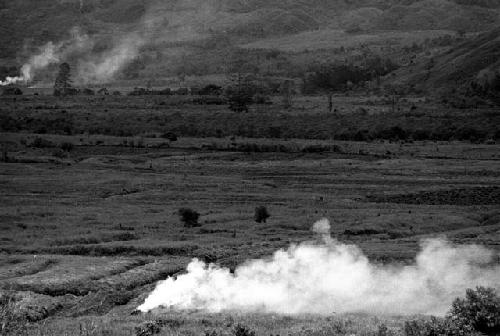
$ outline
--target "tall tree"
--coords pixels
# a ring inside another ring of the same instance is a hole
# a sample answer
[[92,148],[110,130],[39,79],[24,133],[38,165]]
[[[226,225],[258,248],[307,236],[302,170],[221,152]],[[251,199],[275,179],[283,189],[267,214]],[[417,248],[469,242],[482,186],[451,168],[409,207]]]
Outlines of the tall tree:
[[356,66],[339,64],[325,64],[313,70],[313,71],[309,76],[308,81],[311,86],[318,89],[326,94],[328,98],[328,110],[330,113],[333,109],[333,92],[338,91],[344,92],[351,86],[365,80],[369,79],[369,74]]
[[73,93],[74,89],[72,88],[71,81],[71,69],[68,63],[65,62],[60,64],[58,74],[55,80],[54,87],[54,96],[65,96]]
[[280,90],[282,97],[283,107],[287,109],[289,109],[292,105],[292,96],[294,89],[294,84],[293,80],[287,79],[282,82],[280,86]]
[[226,91],[226,96],[231,110],[237,112],[248,112],[248,105],[253,104],[253,98],[256,92],[256,87],[252,82],[252,78],[251,74],[256,72],[248,62],[248,56],[243,51],[237,51],[232,57],[228,63],[228,73],[230,73],[230,85]]

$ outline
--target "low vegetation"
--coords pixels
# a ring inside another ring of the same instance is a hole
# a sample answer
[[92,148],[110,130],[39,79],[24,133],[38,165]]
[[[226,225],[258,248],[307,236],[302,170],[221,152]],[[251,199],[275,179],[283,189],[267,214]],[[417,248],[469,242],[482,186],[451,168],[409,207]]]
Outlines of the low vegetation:
[[264,206],[259,206],[255,208],[254,218],[255,222],[260,223],[266,223],[266,221],[270,216],[270,215],[266,207]]
[[[488,143],[500,140],[500,117],[495,109],[487,107],[475,109],[460,109],[431,102],[413,101],[411,97],[400,97],[394,105],[390,95],[370,97],[354,96],[347,99],[334,95],[331,102],[332,112],[327,111],[327,100],[320,96],[299,97],[287,110],[279,104],[267,105],[245,105],[248,113],[235,113],[229,110],[229,105],[201,106],[188,97],[179,96],[157,101],[142,97],[108,97],[103,100],[96,97],[67,97],[63,102],[52,98],[31,97],[15,102],[4,99],[5,107],[12,105],[17,108],[2,108],[0,115],[0,132],[31,132],[39,134],[52,134],[73,135],[96,134],[126,137],[139,137],[151,134],[172,141],[184,137],[228,137],[235,136],[251,138],[310,139],[331,139],[349,141],[369,142],[382,140],[393,141],[462,141],[477,143]],[[84,107],[89,100],[100,107],[92,114]],[[48,147],[52,145],[33,141],[33,147]]]
[[200,215],[197,211],[196,211],[190,208],[182,208],[177,211],[180,217],[180,219],[185,227],[197,227],[202,225],[198,222]]
[[405,322],[404,331],[406,336],[420,336],[447,335],[451,336],[458,335],[498,335],[500,332],[500,298],[493,288],[489,288],[479,287],[475,289],[467,289],[465,298],[457,298],[453,303],[451,309],[445,318],[437,318],[433,317],[429,320],[417,320]]

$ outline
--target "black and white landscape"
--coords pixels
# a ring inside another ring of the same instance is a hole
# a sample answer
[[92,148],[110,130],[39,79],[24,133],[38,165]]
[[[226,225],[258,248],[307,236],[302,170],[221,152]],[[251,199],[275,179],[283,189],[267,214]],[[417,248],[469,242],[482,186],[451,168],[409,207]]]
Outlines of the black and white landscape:
[[150,336],[154,335],[219,336],[374,335],[379,336],[500,335],[500,0],[0,0],[0,336]]

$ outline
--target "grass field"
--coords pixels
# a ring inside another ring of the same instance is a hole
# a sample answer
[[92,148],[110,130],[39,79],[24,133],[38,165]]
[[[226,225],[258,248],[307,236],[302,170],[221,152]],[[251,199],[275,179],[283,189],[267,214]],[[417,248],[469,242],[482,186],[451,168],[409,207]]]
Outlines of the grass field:
[[[256,314],[159,311],[143,315],[131,315],[159,280],[183,271],[188,262],[195,257],[232,268],[248,259],[266,256],[293,243],[314,239],[311,224],[326,216],[332,222],[332,235],[341,241],[358,245],[371,260],[380,263],[410,263],[416,255],[422,237],[444,236],[456,243],[476,243],[498,251],[500,242],[500,144],[450,141],[340,141],[331,139],[263,138],[259,130],[274,123],[284,125],[305,119],[306,126],[328,129],[319,119],[338,124],[339,117],[321,114],[322,97],[300,98],[292,111],[281,111],[275,106],[237,115],[219,106],[196,106],[188,103],[167,101],[162,98],[98,97],[55,101],[47,96],[1,100],[1,117],[17,124],[0,135],[8,159],[0,164],[0,289],[16,293],[21,314],[36,325],[38,335],[131,335],[144,321],[162,319],[162,335],[192,335],[215,331],[227,336],[236,324],[243,323],[260,334],[318,335],[333,334],[380,335],[381,325],[387,326],[389,334],[403,335],[404,317],[339,314],[331,317],[260,315]],[[367,125],[378,117],[381,124],[425,125],[424,120],[431,124],[438,118],[463,123],[474,114],[478,115],[472,126],[494,133],[497,116],[492,110],[474,111],[444,110],[430,104],[422,107],[421,116],[405,116],[412,102],[393,112],[383,100],[338,97],[336,103],[344,108],[342,114]],[[176,212],[184,206],[200,212],[200,227],[185,228]],[[253,124],[257,138],[237,136],[235,123]],[[253,218],[255,206],[267,206],[271,216],[266,223],[256,223]],[[182,136],[175,142],[157,136],[166,131],[176,131]],[[372,106],[369,114],[352,114],[361,106]],[[35,134],[35,125],[45,127],[45,134]],[[216,127],[229,133],[213,137]],[[193,129],[207,137],[187,136]],[[318,104],[317,110],[307,110],[311,104]]]

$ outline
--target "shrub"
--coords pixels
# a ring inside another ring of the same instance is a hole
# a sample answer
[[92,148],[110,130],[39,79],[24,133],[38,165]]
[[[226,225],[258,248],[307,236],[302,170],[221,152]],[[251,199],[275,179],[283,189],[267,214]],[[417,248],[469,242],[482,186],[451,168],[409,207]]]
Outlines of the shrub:
[[431,137],[431,132],[427,130],[423,129],[418,129],[414,131],[412,136],[414,141],[420,141],[429,140]]
[[420,320],[406,321],[404,327],[404,335],[407,336],[445,336],[470,335],[468,336],[476,335],[473,330],[464,328],[453,323],[449,320],[440,318],[433,317],[428,321]]
[[269,219],[270,215],[268,212],[266,207],[264,206],[259,206],[255,208],[254,218],[257,223],[265,223],[267,219],[268,217]]
[[150,336],[155,335],[161,332],[162,324],[161,322],[157,321],[147,321],[136,327],[135,330],[136,336]]
[[459,140],[467,140],[472,142],[480,140],[485,138],[486,134],[483,132],[474,128],[470,127],[463,127],[456,132],[456,138]]
[[194,227],[201,226],[198,222],[198,221],[200,214],[194,210],[189,208],[180,208],[178,212],[180,219],[184,224],[185,227]]
[[44,139],[43,139],[40,137],[36,137],[31,144],[31,147],[38,148],[48,148],[55,147],[54,143],[51,142],[51,141]]
[[72,151],[74,147],[73,143],[65,142],[61,144],[60,147],[63,151],[68,152]]
[[161,135],[161,137],[165,139],[168,139],[170,141],[176,141],[178,140],[178,136],[175,133],[171,132],[167,132]]
[[453,303],[450,311],[445,318],[440,318],[432,317],[429,321],[421,320],[406,321],[404,328],[405,336],[427,336],[442,335],[446,336],[465,335],[500,335],[500,298],[492,288],[477,287],[476,290],[471,289],[467,289],[465,299],[457,298]]
[[487,335],[500,335],[500,297],[498,296],[493,288],[477,287],[476,290],[471,289],[467,289],[465,299],[458,298],[453,302],[451,310],[449,314],[449,318],[456,323],[462,326],[462,325],[469,326],[478,331]]
[[66,152],[59,148],[55,149],[52,153],[52,156],[62,159],[67,157],[67,152]]
[[3,91],[2,95],[6,96],[11,95],[23,95],[23,93],[21,89],[17,87],[9,86],[8,86],[4,88]]
[[255,103],[253,98],[257,91],[256,87],[250,82],[248,78],[244,78],[239,74],[238,77],[234,79],[234,84],[226,89],[225,96],[227,100],[229,105],[229,109],[235,112],[248,112],[248,105]]
[[25,326],[25,319],[15,314],[16,304],[16,299],[12,293],[5,292],[0,295],[0,335],[17,335],[21,334],[24,330]]
[[247,327],[243,325],[239,324],[237,324],[233,330],[233,335],[236,336],[255,336],[255,331],[254,331]]

